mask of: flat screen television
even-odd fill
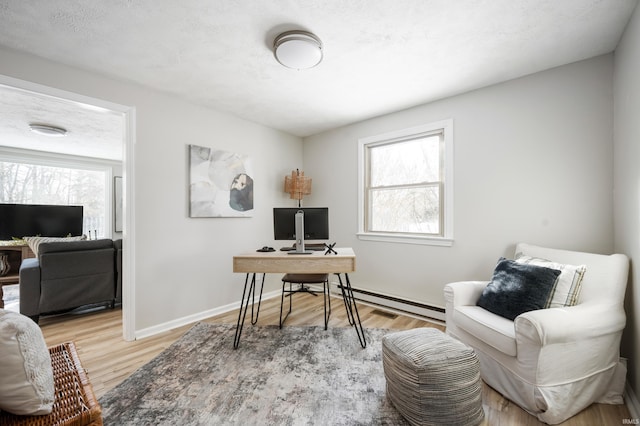
[[[328,208],[324,207],[320,207],[310,208],[307,207],[303,208],[273,208],[274,230],[274,240],[296,240],[295,220],[295,216],[298,211],[304,211],[304,240],[329,240],[329,219]]]
[[[75,236],[82,235],[83,229],[83,206],[53,205],[15,204],[0,204],[0,240],[10,240],[14,237],[19,238],[26,236],[63,237],[70,235]]]

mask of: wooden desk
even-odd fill
[[[350,324],[354,326],[362,347],[366,347],[366,341],[363,328],[360,320],[348,275],[356,270],[356,257],[354,251],[350,248],[336,248],[337,254],[327,254],[323,251],[316,251],[306,255],[289,254],[281,251],[267,252],[255,252],[239,255],[233,257],[233,272],[246,273],[245,283],[241,303],[234,342],[234,348],[238,347],[250,299],[252,300],[252,324],[257,323],[265,277],[266,273],[307,273],[311,274],[321,273],[336,274],[339,279],[341,292]],[[262,282],[259,295],[257,308],[254,317],[254,311],[257,273],[262,273]],[[345,276],[344,284],[341,274]]]

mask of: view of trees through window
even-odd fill
[[[93,238],[97,235],[103,238],[106,234],[106,186],[107,178],[105,170],[96,170],[22,163],[18,162],[0,161],[0,203],[28,204],[67,205],[82,205],[84,214],[83,233]]]
[[[441,222],[440,218],[441,208],[441,135],[437,134],[410,140],[368,146],[369,176],[368,194],[369,200],[368,231],[406,233],[432,234],[441,235]]]

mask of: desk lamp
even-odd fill
[[[301,201],[305,195],[309,195],[311,192],[311,187],[312,179],[304,176],[304,172],[301,172],[298,168],[294,171],[292,171],[291,176],[285,176],[285,192],[289,193],[291,199],[298,199],[298,208],[301,208]],[[287,254],[310,254],[305,251],[304,234],[304,212],[300,209],[295,216],[295,230],[296,236],[295,251],[291,251]]]
[[[291,176],[285,176],[284,191],[290,194],[290,198],[298,200],[298,208],[302,207],[301,206],[301,201],[305,195],[311,194],[312,179],[304,176],[304,172],[302,172],[298,169],[294,170],[296,171],[292,171]]]

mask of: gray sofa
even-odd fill
[[[40,243],[37,258],[24,259],[19,270],[20,286],[20,313],[30,317],[37,323],[41,315],[59,313],[86,305],[103,304],[113,307],[121,301],[121,285],[122,245],[121,240],[102,239],[80,241]]]

